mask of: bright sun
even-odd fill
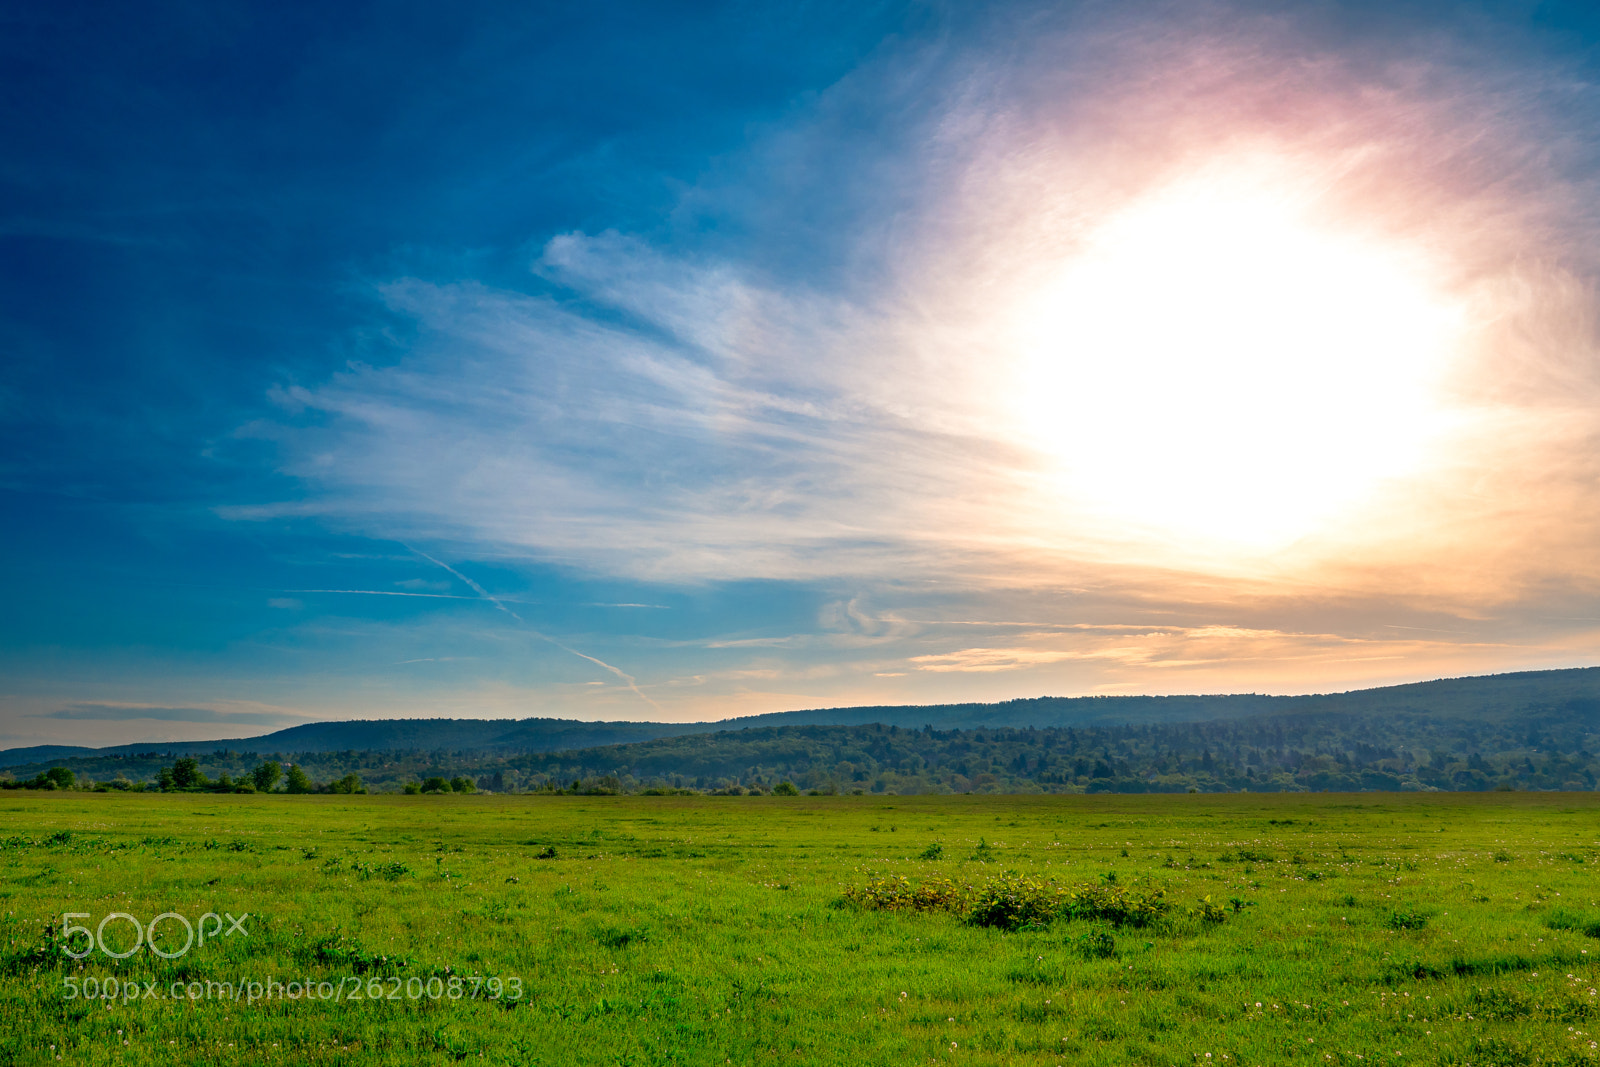
[[[1266,549],[1291,543],[1352,504],[1386,478],[1415,470],[1440,420],[1433,395],[1443,366],[1460,341],[1462,308],[1430,283],[1427,259],[1415,250],[1350,231],[1342,234],[1318,216],[1316,194],[1270,174],[1232,172],[1177,183],[1111,216],[1021,304],[1013,321],[1022,377],[1015,398],[1024,434],[1055,460],[1068,505],[1140,533],[1195,541],[1195,547]]]

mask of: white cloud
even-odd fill
[[[365,533],[459,546],[461,554],[543,559],[589,571],[672,582],[756,578],[821,581],[833,590],[812,635],[732,634],[701,642],[704,649],[790,656],[787,667],[751,663],[738,669],[797,677],[817,657],[848,657],[876,677],[1082,670],[1086,684],[1123,685],[1104,670],[1183,671],[1271,656],[1332,666],[1338,657],[1439,656],[1415,642],[1370,642],[1370,619],[1524,613],[1556,584],[1591,591],[1599,577],[1594,398],[1589,196],[1562,168],[1582,151],[1582,132],[1559,115],[1584,90],[1449,43],[1391,42],[1393,53],[1325,48],[1286,18],[1246,18],[1219,4],[1142,34],[1138,18],[1099,9],[1017,39],[1001,31],[972,47],[884,54],[683,198],[682,220],[740,211],[746,244],[566,232],[548,239],[534,266],[541,293],[405,277],[380,286],[388,307],[416,324],[415,340],[401,361],[281,390],[284,419],[245,431],[274,439],[309,498],[228,516],[314,515]],[[1333,217],[1451,265],[1439,282],[1481,316],[1447,389],[1455,420],[1422,477],[1392,479],[1283,550],[1221,550],[1199,538],[1118,520],[1074,492],[1057,467],[1103,463],[1148,425],[1110,419],[1070,457],[1045,455],[1019,426],[1017,395],[1042,386],[1020,374],[1001,341],[1005,308],[1082,247],[1098,219],[1177,176],[1264,151],[1316,189]],[[1181,485],[1191,502],[1207,498],[1208,465],[1246,462],[1195,442],[1163,443],[1160,486]],[[1278,461],[1247,496],[1269,514],[1276,499],[1319,492]],[[1344,614],[1347,637],[1307,638],[1296,627],[1297,602]],[[1061,596],[1038,622],[1009,593],[1029,588]],[[1118,397],[1063,395],[1061,420]],[[1271,425],[1295,425],[1293,396]],[[1147,622],[1163,610],[1182,620],[1165,629]],[[1066,614],[1081,594],[1102,610]]]

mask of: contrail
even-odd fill
[[[447,564],[416,549],[410,548],[417,555],[440,567],[462,581],[477,593],[527,628],[534,636],[570,654],[591,662],[619,678],[642,700],[664,715],[664,711],[659,704],[639,689],[634,678],[620,669],[597,658],[581,652],[533,628],[499,599],[473,580]]]
[[[278,592],[309,594],[349,594],[394,596],[451,599],[475,600],[480,598],[445,594],[435,594],[379,590],[339,589],[285,589]]]
[[[526,623],[522,618],[505,606],[503,602],[491,594],[476,582],[450,566],[416,549],[411,549],[416,554],[442,568],[466,584],[482,597],[489,600],[499,609],[518,621]]]

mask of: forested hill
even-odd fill
[[[1197,722],[1254,717],[1269,714],[1430,714],[1458,719],[1497,722],[1516,718],[1538,708],[1558,708],[1588,701],[1600,707],[1600,667],[1593,667],[1448,679],[1337,693],[1301,696],[1233,695],[1042,697],[987,703],[850,707],[783,712],[732,719],[704,726],[706,730],[793,725],[845,725],[879,723],[909,727],[931,726],[944,730],[988,727],[1037,728]]]
[[[371,788],[392,789],[431,777],[469,777],[482,788],[504,791],[557,788],[604,792],[652,789],[769,790],[784,780],[806,789],[841,792],[1084,791],[1522,789],[1594,789],[1600,777],[1600,702],[1591,691],[1595,675],[1587,670],[1450,682],[1328,697],[1293,698],[1291,711],[1205,721],[945,729],[896,724],[743,726],[629,743],[571,748],[557,752],[427,749],[320,752],[215,750],[199,757],[207,775],[248,773],[260,754],[295,760],[319,782],[357,773]],[[92,780],[151,781],[171,756],[99,754],[12,768],[19,780],[58,762]]]
[[[117,746],[101,749],[43,746],[0,753],[0,767],[22,768],[64,760],[139,755],[154,756],[203,755],[215,752],[316,754],[338,752],[447,753],[472,762],[679,739],[671,751],[691,752],[695,740],[726,732],[804,726],[882,725],[940,732],[1007,729],[1072,729],[1268,721],[1322,731],[1319,737],[1378,729],[1396,746],[1427,746],[1436,734],[1469,752],[1472,737],[1577,736],[1600,712],[1600,667],[1443,680],[1325,695],[1282,697],[1249,694],[1206,696],[1041,697],[986,704],[911,705],[803,710],[702,723],[590,722],[543,718],[516,720],[444,719],[364,720],[308,724],[253,738]],[[1383,726],[1356,726],[1381,720],[1406,725],[1403,735]],[[1509,741],[1496,751],[1512,751]]]
[[[545,718],[525,719],[400,719],[339,721],[304,724],[257,737],[198,741],[139,743],[104,747],[38,746],[0,751],[0,768],[60,759],[134,754],[195,755],[221,750],[306,753],[351,750],[384,751],[413,750],[443,750],[467,753],[548,751],[622,743],[719,729],[716,723],[591,722]]]

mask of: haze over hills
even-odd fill
[[[1331,694],[1299,696],[1233,695],[1045,697],[990,703],[877,706],[801,710],[696,723],[595,722],[555,719],[404,719],[358,720],[305,724],[251,738],[119,745],[106,747],[38,746],[0,751],[0,768],[30,766],[51,761],[154,753],[182,755],[229,751],[258,753],[447,752],[463,756],[505,756],[573,751],[737,730],[808,726],[858,726],[871,724],[943,731],[989,729],[1049,729],[1195,723],[1274,717],[1380,716],[1445,720],[1470,730],[1470,723],[1502,726],[1520,719],[1556,720],[1586,726],[1600,716],[1600,666],[1448,679]]]

